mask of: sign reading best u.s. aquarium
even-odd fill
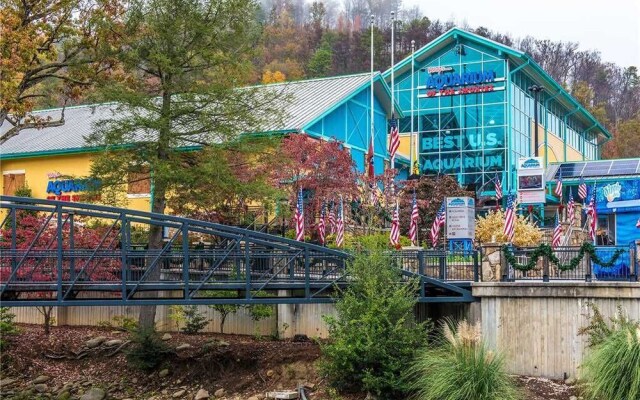
[[[418,95],[418,98],[457,95],[488,92],[496,90],[493,84],[497,79],[495,71],[474,70],[461,73],[455,72],[452,67],[441,67],[437,69],[432,68],[428,70],[430,74],[427,79],[426,85],[418,87],[418,89],[426,89],[426,93]]]

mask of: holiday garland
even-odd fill
[[[589,254],[590,258],[594,264],[598,264],[601,268],[606,269],[612,268],[618,259],[625,251],[624,249],[616,249],[613,255],[609,261],[605,262],[597,256],[595,246],[591,243],[585,241],[580,248],[577,256],[571,259],[568,264],[562,264],[553,252],[553,249],[547,244],[541,244],[532,252],[528,254],[530,258],[528,263],[524,264],[519,264],[516,257],[509,246],[505,245],[502,248],[506,260],[513,269],[525,272],[534,269],[537,264],[539,257],[545,256],[562,271],[574,270],[580,263],[586,253]]]

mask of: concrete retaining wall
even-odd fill
[[[575,377],[586,349],[587,337],[577,335],[580,328],[588,325],[592,312],[588,304],[594,303],[606,318],[615,316],[618,305],[622,307],[632,319],[640,320],[640,283],[616,282],[554,282],[550,283],[534,282],[522,282],[510,283],[493,282],[473,284],[473,295],[481,298],[481,314],[483,335],[491,346],[505,353],[509,373],[556,378],[562,378],[566,375]]]

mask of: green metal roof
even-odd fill
[[[548,93],[559,93],[555,100],[562,103],[569,111],[577,110],[577,115],[591,127],[590,129],[596,128],[606,139],[611,139],[611,134],[599,121],[576,100],[539,65],[526,53],[459,28],[453,28],[436,39],[416,51],[414,57],[416,61],[421,61],[462,38],[469,41],[477,43],[495,49],[497,53],[504,55],[526,74],[544,86]],[[411,69],[411,56],[408,56],[393,67],[382,73],[385,80],[390,81],[391,70],[395,68],[395,74],[399,75]]]

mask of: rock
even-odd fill
[[[576,384],[576,379],[572,377],[570,377],[566,379],[565,382],[566,385],[572,386]]]
[[[89,340],[84,344],[89,348],[95,348],[99,346],[108,339],[104,336],[99,336],[97,337]]]
[[[166,341],[170,340],[171,338],[172,340],[172,335],[168,333],[165,333],[161,338],[161,340]]]
[[[48,376],[44,375],[40,375],[31,382],[34,384],[41,384],[46,382],[50,380],[51,378]]]
[[[310,390],[314,390],[315,386],[315,384],[314,383],[306,382],[303,385],[303,387]]]
[[[224,341],[220,341],[216,344],[218,344],[218,346],[223,347],[227,347],[231,345],[228,342]]]
[[[104,344],[105,346],[112,347],[118,346],[124,343],[124,341],[120,339],[115,339],[104,342]]]
[[[180,385],[182,383],[181,379],[179,379],[175,381],[176,386],[177,385]]]
[[[46,384],[42,383],[38,384],[36,384],[32,387],[39,393],[44,393],[48,391],[48,387]]]
[[[138,378],[136,378],[135,377],[130,381],[134,384],[137,384],[138,382]]]
[[[217,389],[214,393],[214,396],[217,397],[223,397],[225,394],[225,389],[223,388],[219,388],[221,389]]]
[[[184,390],[180,390],[174,393],[173,393],[172,397],[174,398],[178,398],[183,397],[186,392],[186,390],[182,389]]]
[[[110,334],[113,335],[119,335],[123,333],[124,332],[117,330],[113,330],[115,331],[111,331]]]
[[[71,397],[71,395],[69,391],[65,391],[61,392],[57,395],[56,400],[69,400]]]
[[[579,399],[575,396],[572,396],[568,399],[571,400],[577,400]]]
[[[17,379],[9,378],[5,378],[1,380],[0,381],[0,388],[4,389],[5,388],[9,387],[16,382],[17,382]]]
[[[269,370],[266,372],[266,376],[270,378],[274,376],[275,375],[275,371],[273,370]]]
[[[199,389],[194,398],[194,400],[200,400],[209,399],[210,396],[209,395],[208,391],[207,391],[203,389]]]
[[[166,377],[169,373],[169,370],[168,369],[164,369],[162,370],[158,373],[158,375],[161,379],[162,378]]]
[[[166,396],[166,394],[167,396],[169,392],[168,389],[163,389],[161,392],[161,394]]]
[[[84,393],[80,399],[81,400],[101,400],[105,399],[106,395],[105,391],[99,388],[91,388],[85,394]]]
[[[252,396],[247,399],[248,400],[261,400],[256,396]]]
[[[176,347],[176,351],[179,351],[189,349],[193,347],[190,344],[186,343],[182,343]]]
[[[298,392],[296,391],[276,391],[274,392],[268,392],[267,394],[267,398],[278,399],[298,399],[299,397]]]

